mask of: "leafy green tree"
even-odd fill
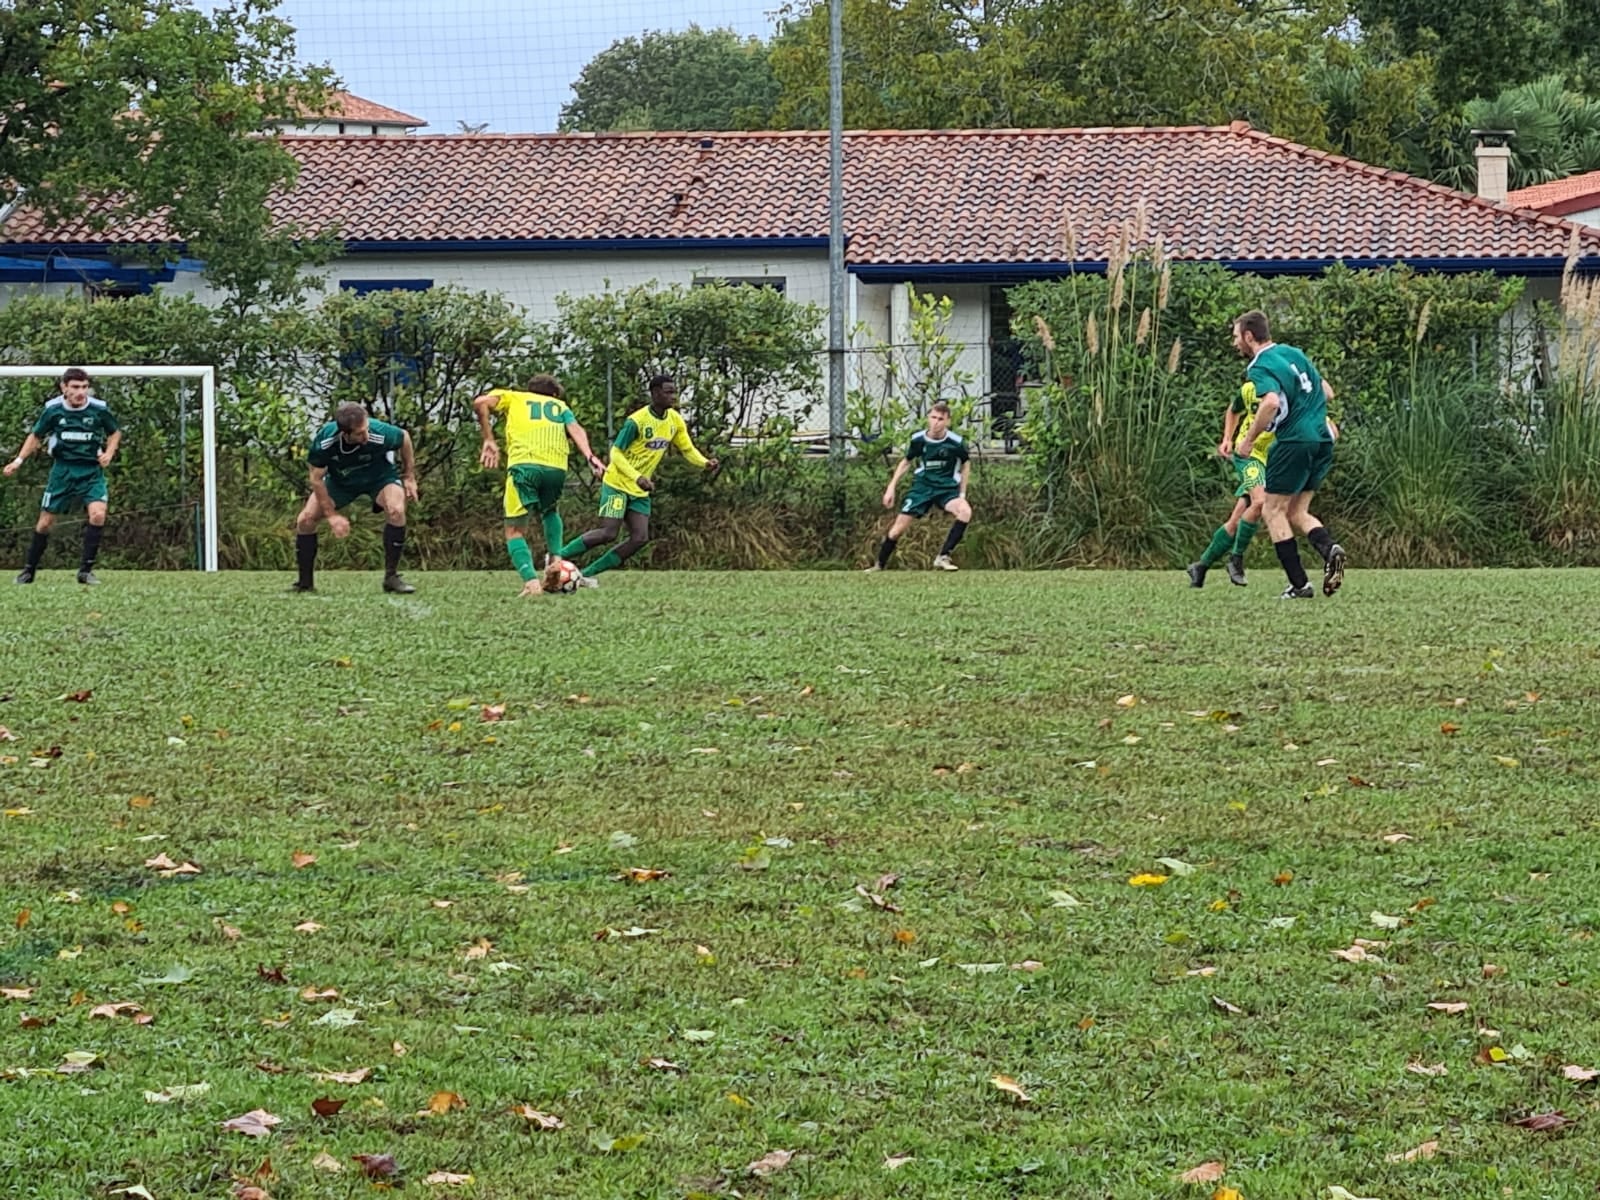
[[[704,30],[695,24],[681,32],[650,32],[616,41],[587,64],[573,86],[574,100],[562,108],[558,124],[562,131],[673,130],[725,130],[763,127],[778,93],[765,46],[759,39],[741,37],[730,29]]]
[[[1463,108],[1456,137],[1446,144],[1434,177],[1464,191],[1475,188],[1476,172],[1470,129],[1510,131],[1510,185],[1514,190],[1600,168],[1600,102],[1569,89],[1562,75],[1550,75],[1505,90],[1492,98],[1471,100]]]
[[[3,0],[0,4],[0,206],[21,200],[53,222],[79,218],[94,232],[139,217],[160,214],[173,238],[207,261],[213,280],[253,305],[294,292],[298,262],[327,256],[328,246],[307,237],[320,231],[272,227],[266,200],[293,182],[297,168],[291,156],[262,132],[319,104],[331,79],[327,70],[296,65],[292,27],[272,14],[278,0],[236,0],[213,11],[199,11],[183,0]]]
[[[1402,55],[1390,30],[1383,29],[1358,39],[1326,38],[1315,50],[1307,73],[1312,95],[1321,108],[1331,148],[1365,163],[1431,176],[1456,134],[1459,120],[1442,109],[1433,93],[1435,62],[1424,52]]]

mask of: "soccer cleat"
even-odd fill
[[[1203,587],[1208,568],[1205,564],[1197,561],[1187,565],[1186,571],[1192,588],[1198,589]]]
[[[1226,568],[1230,582],[1237,586],[1248,586],[1242,556],[1235,554],[1228,558]]]
[[[402,594],[409,594],[414,593],[416,589],[402,578],[398,573],[385,575],[383,582],[383,591],[387,593]]]
[[[32,567],[26,567],[16,576],[14,582],[19,585],[32,584],[35,580],[36,569]]]
[[[91,569],[83,569],[78,572],[76,578],[77,582],[81,585],[88,586],[97,586],[100,582]]]
[[[1287,586],[1279,598],[1285,600],[1314,599],[1315,591],[1308,582],[1305,586],[1297,587],[1293,585]]]
[[[1322,589],[1325,596],[1331,596],[1337,592],[1342,585],[1346,563],[1346,555],[1342,546],[1335,542],[1331,547],[1325,567]]]
[[[952,572],[960,569],[955,565],[948,554],[940,554],[934,558],[932,565],[932,569]]]
[[[871,573],[880,572],[884,570],[882,566],[875,562],[874,563],[863,569],[863,573]]]
[[[599,588],[598,579],[592,576],[580,575],[577,582],[578,588]]]
[[[290,593],[310,594],[315,592],[314,584],[297,580],[290,585]]]

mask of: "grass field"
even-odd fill
[[[1596,1089],[1563,1068],[1600,1068],[1596,730],[1600,715],[1592,572],[1355,573],[1337,600],[1281,604],[1273,571],[1242,593],[1219,579],[1197,594],[1176,574],[610,575],[598,591],[518,602],[512,575],[419,575],[414,598],[382,597],[375,576],[324,574],[318,596],[285,595],[286,577],[111,574],[90,594],[59,571],[4,595],[0,768],[0,1197],[192,1197],[349,1198],[403,1178],[407,1195],[474,1198],[755,1196],[1326,1197],[1591,1197],[1600,1178]],[[256,1108],[282,1119],[260,1139],[221,1126]],[[1181,1172],[1224,1163],[1219,1182],[1180,1183]],[[749,1168],[775,1150],[794,1157],[762,1176]],[[1564,1129],[1511,1123],[1559,1111]]]

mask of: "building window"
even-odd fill
[[[692,286],[699,287],[715,285],[740,286],[766,288],[783,295],[786,290],[786,277],[764,276],[706,276],[696,277],[692,282]]]

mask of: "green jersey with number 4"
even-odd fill
[[[1291,346],[1273,343],[1259,350],[1246,372],[1259,398],[1275,392],[1279,397],[1280,407],[1270,427],[1278,442],[1316,443],[1333,441],[1327,425],[1326,395],[1320,373],[1303,352]]]

